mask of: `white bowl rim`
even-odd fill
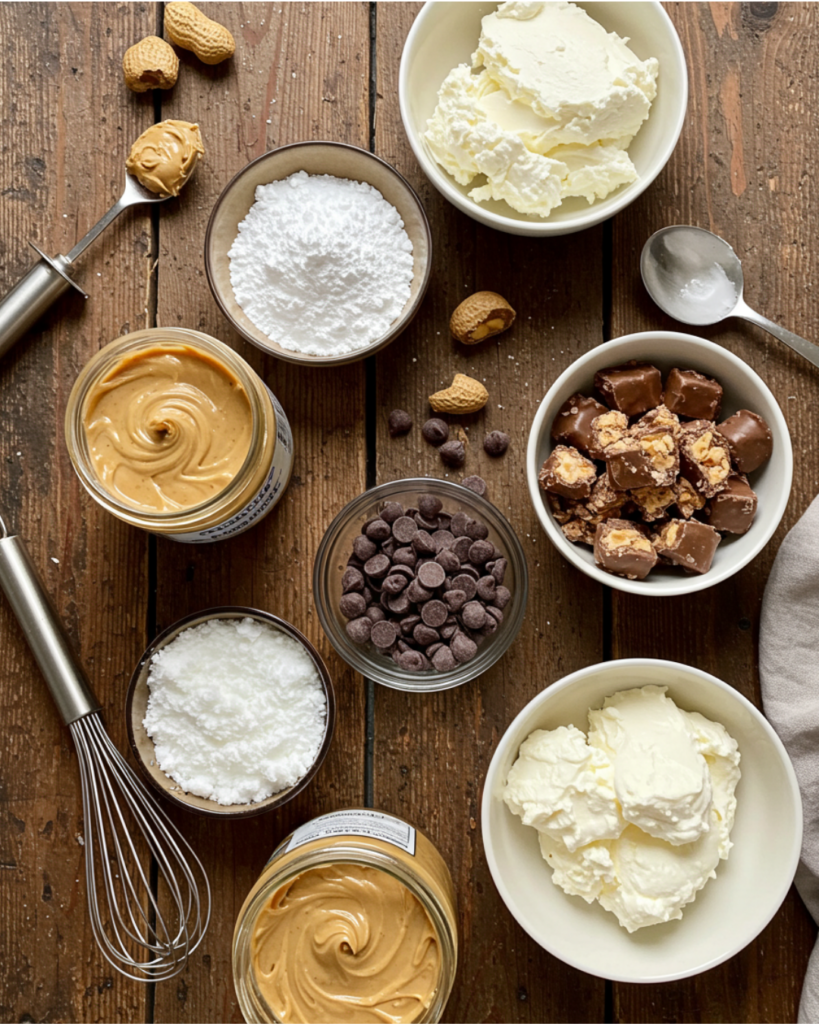
[[[486,772],[481,803],[481,828],[484,851],[493,881],[508,911],[536,943],[563,962],[588,974],[588,968],[574,958],[564,955],[551,943],[541,942],[517,916],[510,903],[511,897],[499,870],[488,825],[493,787],[491,783],[506,752],[505,741],[519,723],[556,693],[571,687],[575,682],[605,670],[607,666],[640,667],[646,666],[690,673],[732,695],[745,710],[760,724],[782,760],[788,781],[797,825],[785,882],[780,887],[772,911],[752,935],[746,936],[724,953],[695,968],[640,979],[612,971],[602,972],[593,976],[617,982],[644,984],[671,982],[698,975],[730,959],[757,938],[777,913],[789,892],[800,860],[803,828],[803,814],[801,794],[793,765],[783,743],[763,713],[737,689],[707,672],[686,664],[665,659],[629,658],[600,662],[576,671],[548,685],[526,704],[504,730]]]
[[[539,406],[530,430],[526,458],[527,481],[531,500],[539,520],[549,538],[563,556],[587,575],[605,585],[624,592],[654,597],[667,597],[693,593],[713,586],[736,574],[762,551],[777,529],[785,511],[791,492],[793,469],[793,452],[788,426],[777,400],[764,381],[749,364],[725,348],[700,336],[674,331],[649,331],[623,335],[595,347],[570,364],[549,388]],[[661,590],[648,581],[630,580],[610,574],[583,559],[572,544],[566,539],[543,502],[538,481],[538,445],[549,406],[556,395],[566,388],[569,377],[584,366],[597,361],[600,356],[625,344],[643,340],[648,344],[653,342],[670,343],[677,341],[694,342],[706,349],[719,352],[729,365],[743,373],[750,375],[770,398],[776,426],[784,440],[784,449],[777,457],[784,461],[785,484],[778,496],[767,527],[760,530],[756,545],[746,555],[715,573],[711,571],[702,575],[682,577],[675,583],[672,578],[664,578]]]
[[[409,67],[408,53],[414,45],[429,12],[439,0],[426,0],[411,26],[403,47],[399,70],[399,108],[405,132],[411,147],[426,177],[445,198],[468,216],[496,229],[525,236],[540,237],[573,233],[596,225],[614,216],[638,198],[653,182],[667,164],[679,140],[687,113],[689,86],[687,65],[683,48],[674,24],[659,0],[646,0],[665,24],[681,74],[682,89],[678,90],[680,102],[672,132],[661,152],[661,158],[654,174],[642,177],[620,189],[611,203],[602,208],[601,201],[591,204],[588,210],[561,221],[537,220],[527,221],[499,215],[465,196],[455,188],[448,174],[432,160],[414,131],[407,102]]]

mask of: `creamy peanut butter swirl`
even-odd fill
[[[126,355],[88,390],[83,409],[83,421],[91,459],[102,486],[116,499],[137,509],[152,512],[171,512],[192,508],[222,492],[240,470],[249,450],[252,433],[252,411],[246,391],[228,367],[212,356],[192,346],[168,344]]]
[[[199,159],[205,153],[199,125],[177,120],[167,120],[150,126],[133,144],[125,168],[132,174],[148,189],[158,194],[176,196],[191,176]]]
[[[420,902],[402,883],[379,869],[350,864],[339,864],[308,870],[278,890],[257,917],[252,938],[252,961],[255,980],[269,1007],[280,1021],[313,1024],[380,1022],[400,1024],[418,1021],[433,1001],[441,977],[441,953],[433,925]]]

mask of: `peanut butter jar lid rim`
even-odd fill
[[[197,520],[222,504],[244,486],[252,476],[267,442],[266,413],[272,417],[269,435],[276,438],[278,418],[264,382],[242,356],[223,342],[202,332],[186,328],[147,328],[118,337],[108,343],[85,364],[72,387],[66,409],[65,424],[66,443],[72,463],[84,486],[104,507],[128,521],[140,521],[155,527],[178,524],[185,529],[194,528]],[[93,469],[87,451],[87,440],[83,426],[83,413],[88,393],[119,358],[145,347],[160,347],[164,340],[170,349],[181,346],[200,347],[209,354],[224,362],[227,369],[235,375],[243,386],[248,397],[252,420],[252,438],[247,454],[234,478],[219,492],[203,502],[185,509],[168,512],[158,512],[137,508],[120,500],[101,483]]]

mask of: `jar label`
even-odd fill
[[[416,840],[416,830],[405,822],[392,816],[375,811],[360,809],[333,812],[314,819],[295,830],[283,852],[287,852],[318,839],[348,836],[356,836],[375,839],[388,843],[402,850],[411,856],[415,856]]]
[[[270,389],[264,384],[275,412],[277,439],[268,475],[255,495],[244,508],[224,522],[203,530],[184,534],[165,534],[169,539],[186,543],[208,543],[243,533],[267,514],[278,501],[289,478],[292,464],[293,440],[290,425],[282,407]]]

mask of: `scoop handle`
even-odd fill
[[[738,316],[762,328],[796,352],[815,366],[819,368],[819,346],[779,325],[756,312],[743,302],[734,309],[733,315]]]
[[[6,536],[4,527],[0,533],[0,586],[19,622],[29,646],[45,678],[52,696],[66,725],[101,708],[94,695],[86,675],[76,660],[61,622],[43,586],[22,540],[17,536]]]

